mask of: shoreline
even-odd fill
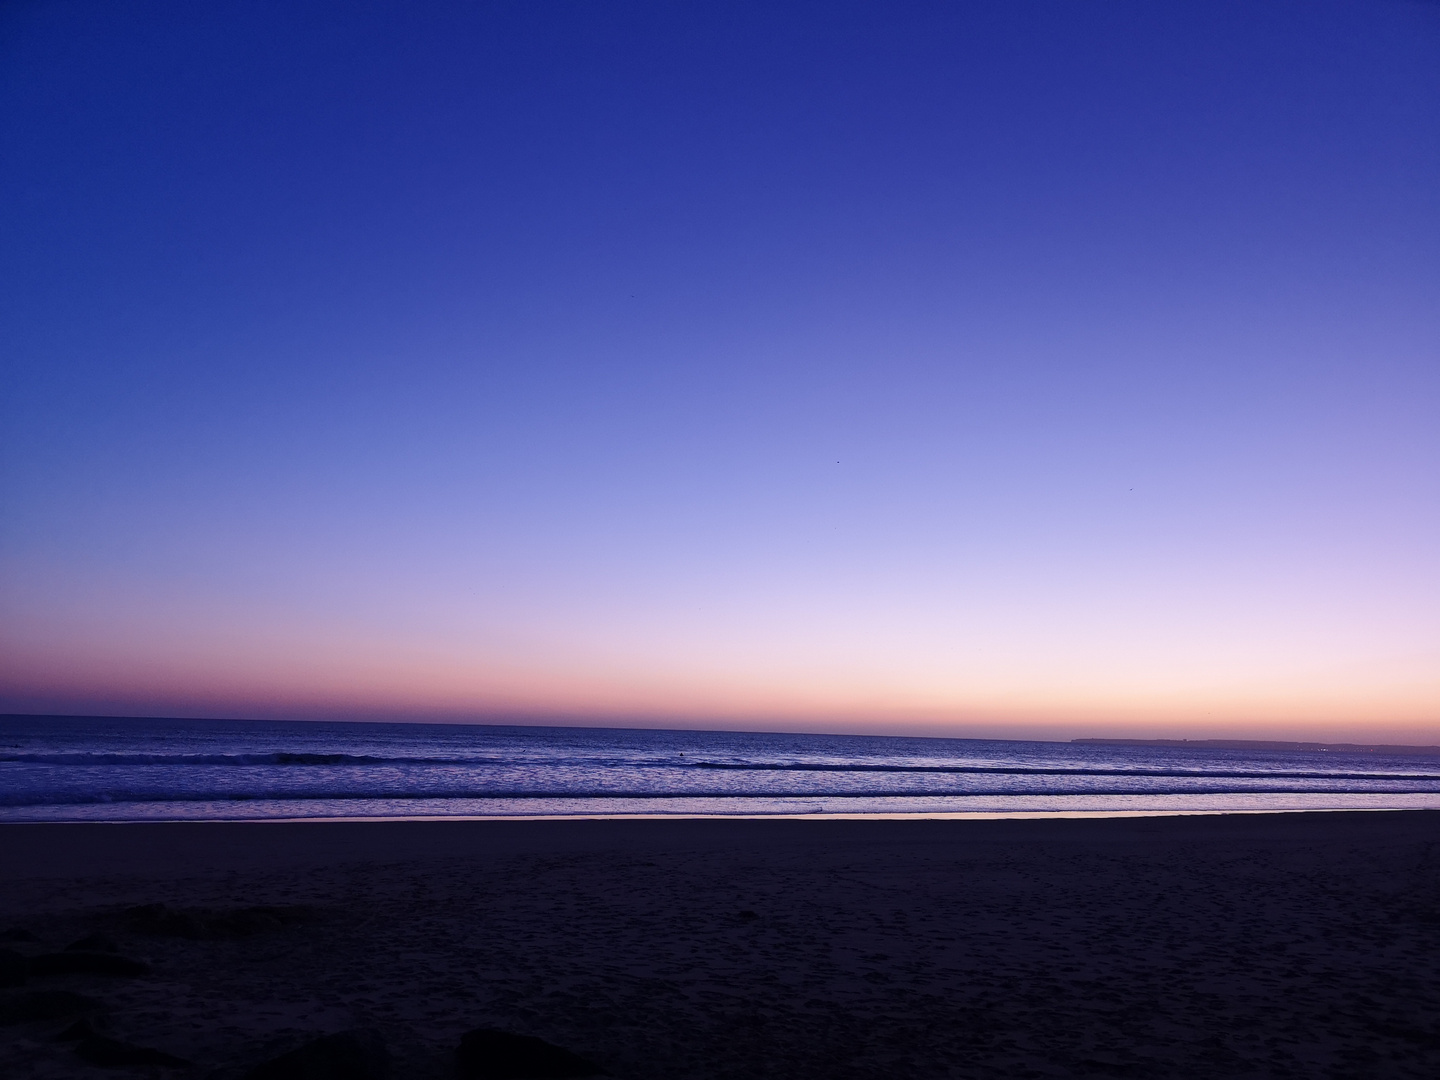
[[[235,816],[35,817],[0,817],[0,828],[39,825],[280,824],[321,823],[463,822],[704,821],[967,821],[1171,818],[1325,814],[1424,813],[1440,812],[1440,800],[1432,805],[1357,805],[1253,807],[1176,807],[1152,808],[948,810],[844,811],[707,812],[698,810],[571,813],[508,813],[486,814],[442,813],[391,814],[240,814]]]
[[[710,814],[689,812],[661,813],[494,815],[411,815],[267,817],[151,818],[28,820],[0,820],[0,829],[10,826],[54,825],[268,824],[429,822],[728,821],[970,821],[1145,818],[1371,813],[1420,813],[1440,811],[1440,807],[1343,807],[1123,810],[992,811],[836,813],[762,813]]]

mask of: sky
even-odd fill
[[[0,5],[0,710],[63,713],[509,721],[941,734],[1440,741],[1440,4],[1393,0],[860,2],[91,2]]]

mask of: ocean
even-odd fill
[[[476,725],[0,716],[0,821],[83,821],[650,815],[916,815],[1440,808],[1440,756],[1398,753],[1191,747],[904,737]]]

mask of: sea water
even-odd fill
[[[1396,753],[1135,746],[971,739],[443,724],[286,722],[120,718],[4,717],[0,719],[0,821],[479,816],[1013,814],[1415,808],[1440,806],[1440,757]]]

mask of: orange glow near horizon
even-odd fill
[[[454,647],[435,641],[386,642],[313,629],[286,639],[243,638],[191,631],[99,638],[62,651],[56,642],[10,640],[0,672],[0,688],[11,711],[230,716],[268,718],[501,722],[1062,739],[1079,737],[1246,738],[1417,744],[1440,743],[1440,679],[1423,656],[1384,664],[1372,659],[1369,669],[1277,664],[1275,654],[1248,666],[1213,650],[1209,656],[1149,650],[1143,665],[1106,664],[1102,650],[1046,662],[1014,652],[985,662],[943,664],[919,647],[840,651],[810,654],[766,640],[714,642],[698,655],[675,644],[645,652],[635,643],[566,642],[564,648],[523,652]]]

